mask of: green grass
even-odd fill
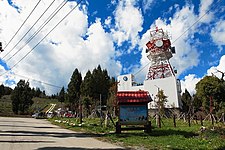
[[[162,128],[157,128],[153,121],[153,128],[150,134],[145,133],[142,131],[124,131],[120,134],[115,134],[115,129],[111,122],[109,127],[104,127],[104,125],[101,126],[99,118],[95,119],[84,119],[84,122],[80,127],[78,122],[79,120],[74,118],[70,119],[66,118],[61,119],[59,118],[54,118],[50,120],[50,121],[65,128],[71,129],[77,131],[81,131],[90,133],[94,133],[100,135],[101,139],[104,140],[110,141],[114,143],[121,144],[127,147],[143,147],[147,149],[203,149],[201,150],[210,149],[225,149],[225,126],[222,124],[216,124],[213,129],[210,122],[203,122],[207,129],[203,132],[199,132],[201,127],[200,123],[197,124],[192,122],[191,127],[188,126],[188,123],[183,122],[183,120],[177,121],[177,126],[175,129],[171,119],[164,119],[163,122]],[[61,120],[61,123],[55,122],[55,120]]]
[[[31,105],[29,112],[30,110],[30,114],[31,114],[37,111],[43,109],[45,106],[48,106],[52,103],[58,104],[56,106],[56,109],[61,106],[61,103],[56,99],[39,98],[36,97],[32,99],[34,102],[32,106]],[[12,111],[12,102],[10,96],[11,95],[5,95],[0,98],[0,116],[15,116],[15,115]],[[47,110],[48,107],[46,107]],[[43,111],[45,111],[44,109]]]

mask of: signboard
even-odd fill
[[[122,126],[122,124],[125,125],[133,125],[142,124],[146,124],[148,120],[148,114],[147,105],[120,105],[120,116],[119,121]]]

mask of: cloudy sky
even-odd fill
[[[176,54],[170,59],[171,65],[178,70],[177,76],[181,81],[183,90],[186,89],[193,94],[196,83],[205,76],[214,74],[220,78],[221,74],[217,70],[225,72],[225,0],[161,0],[157,1],[149,0],[77,0],[73,1],[53,0],[0,0],[0,40],[5,51],[0,53],[0,84],[13,87],[21,79],[29,80],[31,87],[39,87],[48,94],[53,94],[60,91],[62,86],[67,86],[73,71],[78,68],[83,77],[88,70],[92,70],[100,64],[102,68],[107,69],[110,76],[115,77],[122,74],[126,74],[130,73],[135,74],[135,79],[141,82],[145,79],[149,65],[149,61],[146,56],[145,49],[145,45],[149,39],[149,31],[158,27],[170,33],[172,45],[176,47]]]

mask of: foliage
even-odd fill
[[[65,90],[63,86],[60,92],[58,97],[58,101],[62,103],[65,101]]]
[[[71,77],[70,82],[69,82],[67,91],[68,93],[68,100],[70,104],[71,108],[71,110],[74,110],[78,108],[78,105],[80,97],[80,87],[82,82],[82,78],[81,74],[78,70],[77,68],[76,68],[73,73]]]
[[[192,102],[192,98],[190,94],[187,90],[187,89],[184,90],[186,91],[182,94],[181,99],[183,106],[182,107],[182,111],[186,113],[189,113],[191,108]]]
[[[84,112],[83,110],[84,113],[84,116],[88,117],[91,113],[91,98],[89,97],[83,97],[82,104],[84,108]]]
[[[85,97],[90,97],[94,94],[92,94],[92,89],[95,87],[92,86],[92,82],[93,78],[91,73],[89,69],[85,76],[83,82],[81,84],[81,95]]]
[[[108,75],[107,70],[102,70],[100,66],[100,64],[98,67],[93,70],[92,75],[92,79],[91,84],[93,88],[92,87],[91,96],[95,101],[96,99],[95,103],[97,104],[97,102],[96,101],[100,99],[100,95],[101,97],[101,99],[102,105],[106,105],[107,101],[106,103],[108,96],[108,91],[110,86],[109,82],[109,78],[110,79]]]
[[[2,84],[1,86],[0,84],[0,98],[5,95],[10,95],[12,91],[12,89],[8,87],[6,87]]]
[[[31,90],[31,88],[29,86],[29,81],[25,82],[25,80],[20,80],[17,84],[17,85],[14,90],[13,90],[11,95],[12,105],[12,109],[15,114],[21,113],[22,114],[28,113],[29,106],[30,107],[33,103],[32,98],[33,96]]]
[[[167,96],[165,95],[163,90],[159,90],[156,96],[156,97],[158,101],[156,102],[158,110],[159,110],[160,115],[163,115],[165,112],[165,104],[167,101]]]
[[[109,93],[110,83],[110,78],[108,75],[107,70],[102,70],[100,64],[97,68],[93,69],[92,74],[91,71],[89,71],[87,72],[81,85],[81,94],[83,102],[83,104],[87,103],[87,101],[89,105],[88,107],[90,108],[87,108],[87,105],[83,107],[85,107],[85,109],[95,109],[96,106],[100,104],[100,96],[102,105],[106,105]],[[87,111],[85,112],[90,113],[90,111]],[[91,106],[93,107],[90,107]]]
[[[107,106],[111,114],[112,113],[114,117],[117,113],[117,109],[118,109],[116,98],[117,90],[117,83],[115,79],[116,78],[112,78],[110,81],[109,96]]]
[[[225,82],[222,80],[214,76],[206,76],[196,84],[196,95],[197,99],[201,102],[204,109],[207,113],[210,111],[210,97],[212,97],[213,103],[212,101],[214,107],[214,111],[216,111],[216,112],[222,109],[224,109],[223,105],[225,98]]]

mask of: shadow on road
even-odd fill
[[[30,131],[0,131],[0,136],[39,136],[56,137],[60,138],[75,137],[83,138],[90,137],[100,137],[100,135],[91,134],[87,133],[68,133],[52,132],[46,132]]]
[[[0,143],[56,143],[53,141],[46,141],[32,140],[19,140],[15,141],[9,140],[0,140]]]

